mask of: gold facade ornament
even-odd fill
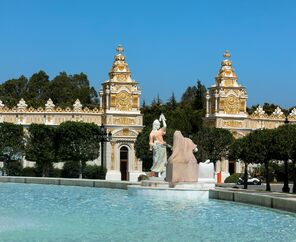
[[[221,63],[221,67],[215,79],[216,79],[216,82],[217,86],[236,87],[238,87],[239,86],[237,82],[237,75],[236,75],[232,66],[232,63],[229,59],[231,56],[228,50],[226,50],[223,56],[224,58],[224,59]]]
[[[228,120],[230,121],[225,121],[223,122],[223,126],[230,127],[236,127],[234,128],[242,127],[242,122],[233,120]]]
[[[224,111],[227,114],[238,114],[240,110],[240,103],[239,98],[232,94],[230,95],[225,98]]]
[[[122,111],[127,111],[131,110],[131,94],[126,91],[122,91],[118,93],[116,101],[116,109]]]
[[[110,73],[109,71],[109,75],[110,79],[116,78],[115,80],[120,81],[127,80],[126,75],[129,76],[131,75],[130,71],[128,67],[128,65],[125,61],[125,57],[122,53],[124,52],[124,47],[123,49],[122,45],[118,45],[117,49],[116,47],[117,55],[115,55],[113,64]]]
[[[129,136],[130,132],[129,133],[129,128],[123,128],[122,133],[124,136]]]
[[[119,117],[121,118],[115,118],[114,120],[114,124],[125,125],[134,125],[135,123],[135,119],[131,118],[123,117]]]
[[[117,52],[119,53],[123,53],[124,51],[124,49],[122,45],[120,43],[116,49]]]

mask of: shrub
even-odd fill
[[[143,180],[149,180],[149,177],[147,175],[141,174],[138,178],[138,180],[139,182]]]
[[[106,170],[104,167],[102,170],[101,166],[95,165],[86,165],[86,166],[83,173],[83,178],[90,179],[105,179],[106,171]]]
[[[24,169],[23,167],[22,176],[32,177],[35,177],[36,175],[36,169],[33,167],[25,167]]]
[[[9,176],[19,176],[23,173],[22,172],[23,169],[20,161],[11,161],[7,163],[5,170],[6,170],[6,174]]]
[[[50,172],[50,177],[59,177],[57,178],[62,177],[62,173],[63,169],[55,168],[53,168]]]
[[[242,174],[240,173],[233,173],[233,174],[226,178],[224,182],[225,183],[237,183],[238,179],[240,178]]]
[[[75,161],[66,161],[64,164],[63,168],[61,173],[62,177],[67,178],[78,178],[79,176],[80,167],[79,162]]]

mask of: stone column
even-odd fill
[[[218,99],[219,95],[217,89],[215,92],[214,98],[215,96],[215,113],[218,113]]]
[[[110,91],[111,90],[107,89],[108,86],[106,86],[106,96],[105,95],[106,101],[106,109],[110,109]]]
[[[206,98],[206,117],[209,117],[210,109],[210,98],[209,91],[207,91]]]

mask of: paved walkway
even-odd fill
[[[211,189],[209,193],[209,197],[213,199],[217,199],[238,202],[251,204],[268,207],[292,212],[296,213],[296,194],[277,192],[271,192],[256,190],[247,189],[249,190],[223,187],[216,187],[215,189]]]
[[[263,183],[260,185],[248,185],[248,190],[258,190],[265,191],[266,189],[266,185],[267,184]],[[282,192],[283,183],[271,183],[271,191],[276,192]],[[238,185],[234,183],[223,183],[216,186],[221,187],[227,187],[232,188],[234,187],[243,188],[243,185]],[[289,184],[290,190],[291,194],[292,192],[293,184]]]

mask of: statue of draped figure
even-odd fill
[[[183,137],[182,133],[179,131],[175,131],[173,138],[173,151],[171,156],[169,157],[168,162],[166,169],[166,181],[174,184],[180,182],[197,182],[198,178],[198,166],[197,161],[193,153],[193,152],[197,152],[197,147],[191,139]]]

